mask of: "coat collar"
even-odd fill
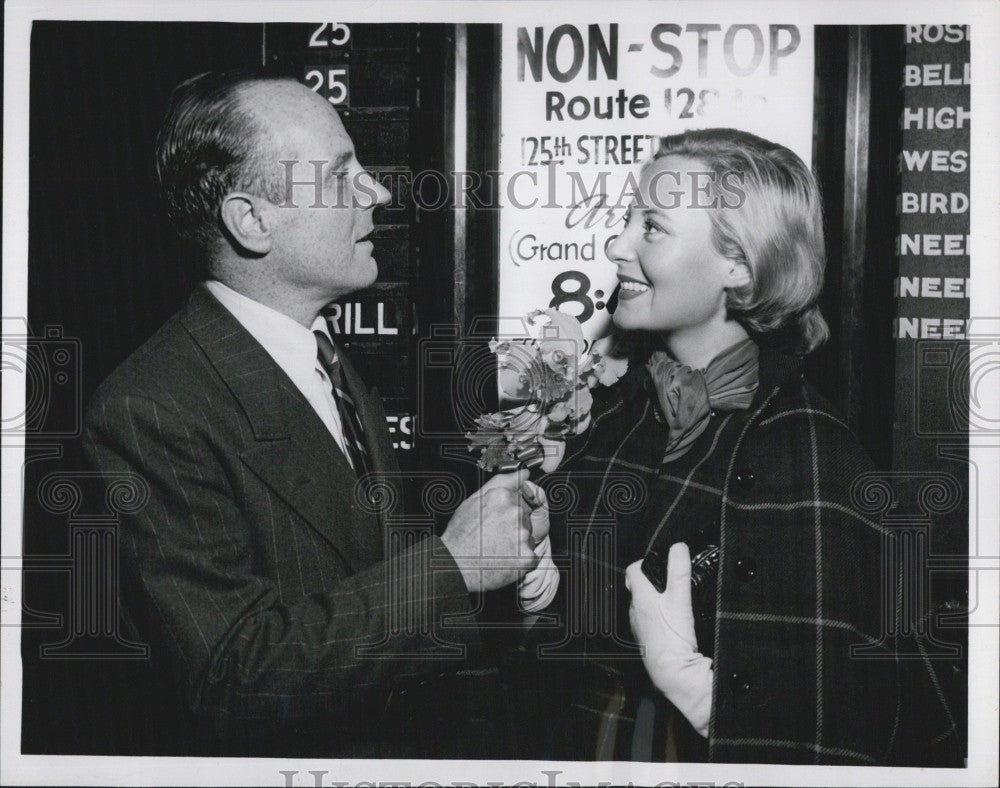
[[[242,407],[257,440],[263,441],[288,438],[292,433],[292,423],[287,412],[275,404],[285,402],[295,387],[263,348],[222,304],[201,284],[193,291],[180,316],[181,323],[199,346]]]
[[[356,490],[358,478],[324,425],[304,396],[258,342],[243,327],[203,286],[197,287],[180,315],[180,321],[234,396],[250,424],[256,443],[240,454],[244,463],[334,546],[356,570],[382,556],[380,518],[366,506]],[[386,426],[374,422],[368,394],[356,372],[345,362],[344,375],[352,392],[367,436]],[[376,473],[392,470],[378,451],[372,455]]]
[[[788,355],[765,344],[758,342],[759,352],[759,385],[750,410],[758,408],[777,389],[802,379],[803,362],[801,357]]]

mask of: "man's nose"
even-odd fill
[[[383,186],[378,181],[369,171],[363,171],[359,176],[359,206],[363,209],[371,209],[377,206],[387,204],[391,198],[390,192]]]

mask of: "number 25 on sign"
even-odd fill
[[[325,22],[316,27],[310,37],[308,44],[309,48],[317,48],[343,46],[347,44],[351,35],[350,27],[346,24],[337,22],[333,23]]]
[[[345,65],[339,66],[307,66],[305,71],[304,80],[307,86],[315,92],[323,96],[332,104],[338,106],[349,106],[349,68]]]

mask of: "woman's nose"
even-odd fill
[[[618,235],[613,237],[606,246],[605,251],[606,255],[610,261],[619,264],[630,262],[635,259],[635,254],[633,246],[628,236],[627,231],[623,231]]]

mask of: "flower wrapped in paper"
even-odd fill
[[[502,396],[513,406],[499,412],[477,417],[475,431],[467,434],[472,452],[479,455],[479,466],[489,471],[509,471],[521,467],[539,467],[546,472],[554,470],[562,459],[566,436],[581,433],[589,426],[592,401],[591,389],[598,385],[613,385],[627,370],[627,360],[609,356],[610,338],[587,344],[581,326],[574,317],[551,308],[528,313],[528,324],[539,329],[539,336],[491,341],[490,349],[498,358],[498,383]]]

